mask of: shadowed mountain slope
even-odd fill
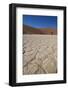
[[[26,34],[43,34],[50,35],[48,34],[52,35],[56,35],[57,34],[57,30],[50,28],[35,28],[30,26],[24,25],[23,26],[23,33]]]

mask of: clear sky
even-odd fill
[[[23,21],[24,25],[26,25],[37,28],[52,28],[57,29],[57,16],[44,16],[30,15],[23,15]]]

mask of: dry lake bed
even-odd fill
[[[51,73],[49,74],[57,73],[57,35],[36,35],[38,34],[34,35],[36,34],[32,35],[24,34],[23,38],[24,36],[23,45],[23,73],[24,75],[37,74],[48,74]]]

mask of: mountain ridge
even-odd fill
[[[27,25],[23,25],[23,34],[43,34],[52,35],[56,35],[57,34],[57,30],[52,28],[35,28]]]

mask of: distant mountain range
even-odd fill
[[[57,34],[57,30],[50,28],[35,28],[30,26],[24,25],[23,26],[23,33],[26,34],[43,34],[52,35],[56,35]]]

